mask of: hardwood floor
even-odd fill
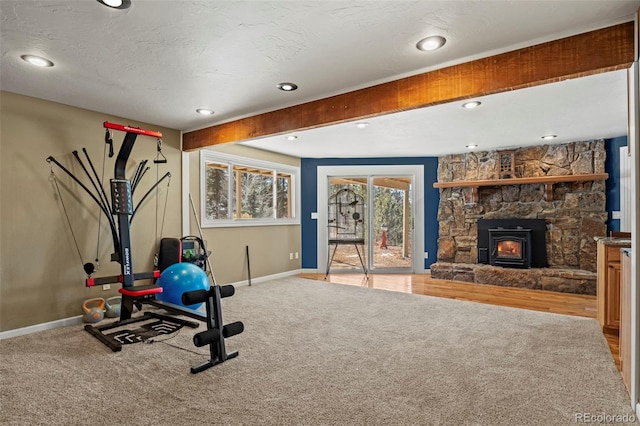
[[[331,274],[327,277],[327,281],[338,284],[354,285],[358,286],[461,300],[547,312],[592,318],[596,318],[597,301],[595,296],[572,294],[489,285],[434,279],[430,275],[370,274],[367,280],[363,274],[350,273],[346,274]],[[605,334],[613,359],[620,370],[618,336]],[[325,274],[309,273],[300,273],[299,277],[323,281]]]

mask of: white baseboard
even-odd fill
[[[0,340],[8,339],[14,337],[20,336],[36,332],[48,330],[56,328],[61,327],[80,324],[82,323],[82,315],[71,317],[53,321],[45,323],[38,324],[17,329],[0,332]]]
[[[291,276],[296,275],[303,272],[302,268],[297,270],[293,270],[271,275],[264,276],[256,278],[251,278],[251,284],[265,282],[280,278],[283,278]],[[249,280],[244,280],[236,282],[225,284],[227,285],[240,286],[249,286]]]
[[[43,331],[65,326],[81,324],[82,322],[82,315],[77,316],[25,327],[17,329],[0,332],[0,340],[7,339],[36,332]],[[304,270],[298,269],[276,274],[255,278],[252,278],[252,283],[259,283],[269,281],[276,279],[283,278],[301,273]],[[249,284],[248,280],[241,281],[229,284],[236,286],[248,286]]]
[[[313,274],[324,273],[324,271],[321,271],[317,268],[304,268],[299,270],[295,273],[311,273]],[[423,271],[419,272],[416,273],[416,275],[426,274],[430,274],[431,273],[430,269],[424,269]],[[351,272],[341,271],[338,273],[349,273]],[[363,273],[360,271],[354,271],[354,273]],[[409,274],[411,273],[403,272],[403,274]]]

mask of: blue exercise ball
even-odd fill
[[[195,290],[208,290],[210,287],[208,277],[204,270],[192,263],[183,262],[174,264],[166,268],[161,274],[156,283],[159,286],[163,288],[163,292],[158,294],[156,298],[161,301],[195,310],[202,306],[202,303],[185,306],[182,302],[182,293]]]

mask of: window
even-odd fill
[[[278,173],[276,183],[276,203],[277,207],[276,212],[276,218],[292,218],[294,217],[291,212],[291,207],[290,200],[292,199],[291,192],[293,176],[289,173]]]
[[[298,167],[252,159],[203,150],[201,154],[201,198],[202,224],[207,227],[224,226],[245,226],[291,224],[299,224],[296,189],[299,172]]]
[[[228,165],[219,163],[212,162],[206,164],[206,191],[205,216],[209,219],[228,219],[229,185],[229,180]]]

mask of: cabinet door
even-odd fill
[[[622,378],[628,392],[630,394],[631,372],[631,282],[631,260],[629,254],[622,256],[621,269],[621,309],[619,347]]]
[[[610,328],[619,329],[620,319],[620,264],[617,262],[612,262],[608,264],[607,273],[607,285],[605,290],[606,294],[605,321],[605,326]]]

